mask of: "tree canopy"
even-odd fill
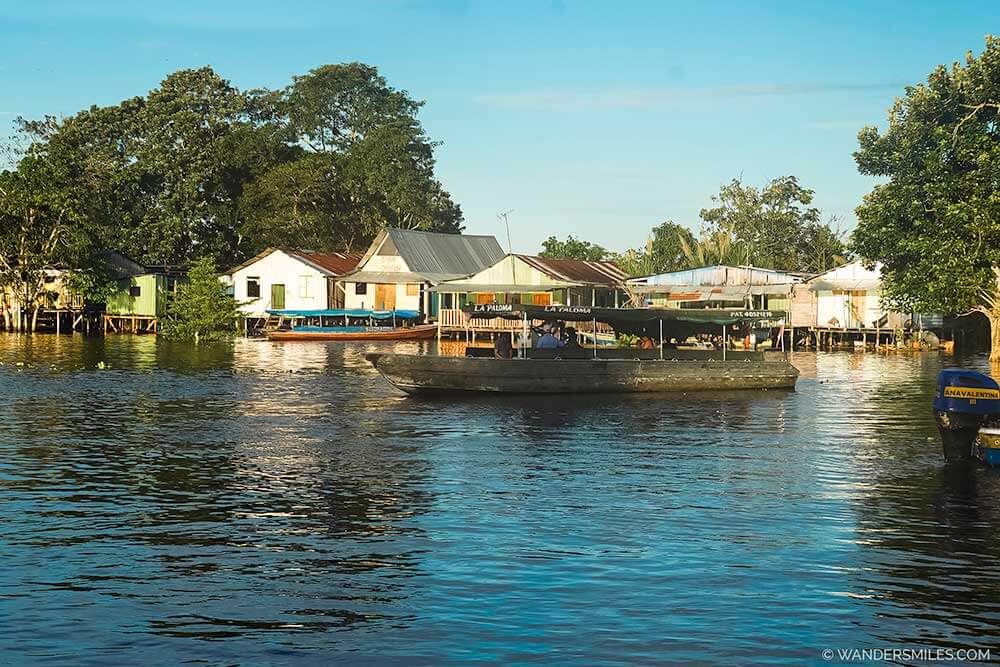
[[[570,259],[592,261],[602,261],[608,259],[610,253],[601,246],[569,235],[564,242],[553,236],[548,237],[543,243],[543,249],[539,256],[554,259]]]
[[[977,58],[971,51],[963,63],[937,67],[922,84],[907,87],[905,96],[896,100],[888,115],[888,128],[864,127],[858,135],[859,145],[855,158],[860,172],[885,180],[871,191],[857,209],[859,223],[852,236],[852,248],[868,263],[882,263],[883,297],[888,304],[905,311],[959,313],[977,310],[989,317],[993,330],[993,359],[1000,359],[1000,303],[996,300],[1000,267],[1000,40],[988,36],[984,50]]]
[[[739,258],[739,263],[781,270],[819,273],[842,263],[845,250],[840,234],[831,225],[821,222],[819,209],[811,205],[815,191],[802,187],[795,176],[785,176],[774,179],[761,188],[745,185],[738,178],[721,187],[720,192],[712,198],[715,206],[701,210],[700,216],[704,222],[703,239],[712,239],[715,245],[719,246],[721,235],[731,238],[731,252]]]
[[[163,336],[172,339],[194,341],[229,338],[235,334],[235,326],[240,314],[235,300],[227,293],[225,285],[220,281],[213,260],[204,256],[193,263],[188,273],[188,280],[178,285],[177,291],[168,304],[167,316],[162,326]]]
[[[208,67],[174,72],[146,95],[105,107],[91,107],[63,120],[21,121],[21,134],[36,152],[45,152],[56,169],[66,173],[64,198],[82,187],[88,192],[81,219],[86,219],[97,246],[124,253],[140,262],[178,265],[207,255],[226,265],[240,261],[271,245],[306,247],[317,250],[351,250],[367,243],[386,225],[450,232],[462,230],[462,212],[434,176],[433,143],[425,134],[416,116],[422,103],[391,87],[375,68],[358,63],[322,66],[294,79],[284,90],[240,90]]]

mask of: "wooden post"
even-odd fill
[[[723,344],[722,349],[723,350],[722,355],[722,360],[725,361],[726,359],[727,337],[727,332],[726,327],[727,326],[723,325],[723,335],[722,340]]]
[[[663,330],[663,322],[662,317],[659,321],[659,332],[660,344],[659,357],[662,361],[664,357],[663,346],[664,348]],[[595,333],[595,346],[596,344],[596,331]]]
[[[594,344],[594,358],[596,359],[598,356],[598,351],[596,331],[596,317],[592,321],[592,332]]]
[[[61,314],[59,310],[55,310],[56,324],[56,333],[59,334],[61,333],[61,319],[60,314]]]
[[[789,344],[790,351],[794,352],[795,330],[793,325],[791,328],[790,326],[790,346]]]

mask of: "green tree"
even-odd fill
[[[18,158],[16,169],[0,173],[0,291],[6,291],[10,299],[10,310],[4,309],[4,328],[35,329],[38,314],[49,298],[46,280],[48,271],[84,265],[86,259],[92,252],[93,230],[88,226],[85,211],[86,188],[81,183],[85,179],[43,141],[35,141],[35,134],[22,129],[21,138],[26,144],[22,151],[13,153]]]
[[[979,58],[968,52],[964,63],[937,67],[923,84],[907,87],[905,97],[897,99],[889,114],[887,130],[867,126],[858,133],[860,147],[854,155],[861,173],[882,178],[857,209],[859,223],[852,237],[852,248],[868,263],[882,262],[883,298],[888,305],[904,311],[958,313],[977,311],[988,317],[992,332],[991,361],[1000,361],[1000,179],[1000,40],[990,35]]]
[[[348,249],[366,244],[385,226],[455,233],[462,231],[463,213],[434,175],[433,143],[427,138],[415,114],[423,104],[388,85],[375,68],[358,63],[325,65],[297,78],[282,94],[280,105],[285,115],[290,142],[304,151],[293,166],[283,163],[247,189],[249,205],[245,207],[248,236],[271,238],[285,234],[285,219],[294,219],[297,233],[305,231],[312,249]],[[324,192],[312,195],[320,187]]]
[[[812,251],[809,244],[803,245],[803,238],[809,235],[812,239],[811,243],[822,241],[833,245],[829,250],[831,255],[844,255],[843,246],[837,235],[820,221],[820,211],[811,205],[815,191],[801,186],[795,176],[786,176],[772,180],[761,189],[746,185],[736,178],[721,188],[719,193],[713,197],[714,207],[702,209],[700,216],[705,224],[705,235],[718,240],[717,233],[724,233],[730,235],[737,254],[742,258],[738,263],[791,271],[820,271],[816,259],[827,255]]]
[[[23,133],[49,153],[58,154],[71,179],[63,185],[87,193],[85,215],[98,247],[119,251],[143,263],[183,264],[206,254],[227,265],[252,256],[268,245],[302,245],[323,251],[362,247],[385,225],[453,232],[462,230],[462,212],[435,177],[433,149],[415,115],[422,104],[389,86],[374,68],[354,63],[324,66],[296,79],[286,89],[241,91],[209,68],[175,71],[148,94],[105,107],[92,107],[67,118],[22,122]]]
[[[194,341],[229,338],[235,334],[237,320],[241,315],[236,302],[219,279],[214,262],[210,257],[204,257],[195,261],[189,270],[187,282],[179,284],[175,295],[168,305],[168,314],[162,328],[162,334],[169,339]]]
[[[569,235],[563,242],[555,236],[550,236],[543,243],[543,249],[538,256],[554,259],[570,259],[590,261],[602,261],[608,258],[610,253],[601,246]]]
[[[716,265],[742,265],[746,263],[745,255],[730,232],[720,229],[709,232],[705,232],[697,239],[690,243],[685,239],[682,244],[682,249],[687,265],[681,268],[697,268]]]

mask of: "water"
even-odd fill
[[[928,407],[941,360],[937,356],[795,355],[802,374],[797,392],[676,396],[505,398],[452,401],[407,399],[383,382],[364,359],[364,344],[240,342],[194,348],[143,337],[21,337],[0,335],[0,662],[19,664],[375,662],[411,665],[478,661],[613,664],[691,660],[718,662],[819,663],[821,649],[878,647],[995,648],[1000,630],[1000,474],[984,469],[946,470]]]

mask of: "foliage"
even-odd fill
[[[63,166],[40,151],[33,151],[23,156],[16,171],[7,171],[0,174],[0,287],[10,291],[17,307],[15,327],[22,327],[21,312],[32,312],[34,317],[46,294],[46,271],[55,267],[74,266],[89,253],[89,238],[81,232],[79,221],[80,207],[72,188],[65,186],[69,176]]]
[[[702,237],[714,246],[716,254],[721,254],[724,235],[731,238],[730,246],[726,251],[739,259],[728,263],[746,264],[780,270],[818,273],[829,268],[831,263],[845,255],[844,247],[839,235],[827,224],[821,223],[819,209],[811,207],[814,191],[801,186],[795,176],[785,176],[773,180],[760,189],[745,185],[737,178],[724,185],[713,199],[717,206],[700,210],[700,216],[705,224]]]
[[[678,270],[687,267],[684,249],[685,244],[694,244],[694,237],[690,230],[683,226],[668,220],[653,228],[644,249],[629,249],[622,253],[613,255],[611,259],[631,277],[659,274]]]
[[[886,131],[867,126],[858,133],[859,148],[855,156],[860,172],[886,180],[871,191],[857,209],[859,223],[852,237],[853,250],[869,263],[882,263],[883,297],[887,304],[905,311],[959,313],[977,309],[989,317],[993,328],[993,359],[1000,359],[1000,301],[997,293],[1000,270],[1000,60],[1000,39],[987,37],[985,49],[977,59],[970,51],[963,65],[939,66],[927,77],[927,83],[908,87],[904,98],[897,99],[890,112]]]
[[[57,181],[58,197],[70,200],[85,192],[77,210],[95,247],[118,251],[142,263],[181,264],[203,255],[231,265],[271,245],[309,247],[320,251],[358,248],[371,240],[381,227],[391,225],[450,232],[461,231],[462,212],[434,176],[433,143],[427,138],[415,115],[422,104],[394,89],[371,67],[355,63],[323,66],[297,78],[286,89],[241,91],[209,68],[176,71],[146,95],[105,107],[92,107],[67,118],[20,122],[21,138],[36,152],[58,157],[54,164],[68,177]]]
[[[539,256],[554,259],[570,259],[590,261],[603,261],[609,257],[609,252],[601,246],[569,235],[564,242],[553,236],[548,237],[543,243],[543,249]]]
[[[235,324],[240,315],[237,304],[220,280],[213,259],[204,256],[193,263],[188,273],[188,281],[178,285],[176,293],[168,305],[168,315],[162,327],[162,333],[166,338],[193,341],[228,338],[235,334]]]

